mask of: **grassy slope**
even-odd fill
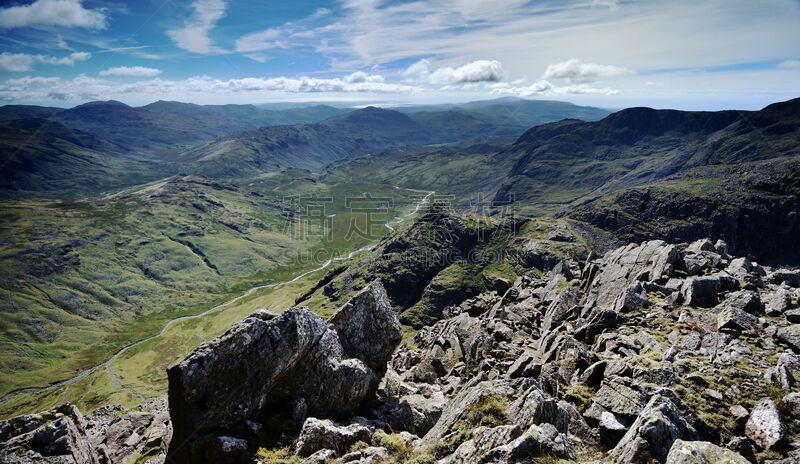
[[[386,231],[376,226],[372,237],[344,237],[351,218],[362,222],[364,217],[350,213],[345,206],[345,197],[359,195],[368,190],[373,196],[390,195],[401,210],[418,194],[385,186],[371,187],[356,184],[325,185],[307,171],[293,171],[250,180],[245,187],[235,190],[230,185],[189,178],[160,182],[106,199],[69,202],[22,201],[5,203],[0,211],[4,226],[0,232],[3,278],[0,296],[3,317],[0,323],[0,393],[26,387],[39,386],[74,375],[78,371],[105,359],[123,345],[157,332],[167,320],[181,314],[194,314],[258,283],[282,280],[314,265],[295,256],[304,250],[322,249],[321,260],[365,245]],[[333,197],[334,201],[328,210],[335,233],[326,241],[313,227],[309,236],[291,235],[281,211],[285,196],[299,193]],[[392,218],[395,211],[375,215],[376,220],[384,221]]]

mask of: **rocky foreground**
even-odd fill
[[[800,271],[764,268],[746,259],[728,256],[725,243],[701,240],[689,245],[671,245],[656,241],[628,245],[584,262],[561,262],[543,277],[521,276],[514,283],[495,281],[494,290],[443,309],[444,318],[401,345],[402,331],[379,279],[370,283],[327,321],[298,306],[278,316],[259,311],[169,369],[169,400],[144,405],[139,412],[106,406],[85,417],[72,405],[0,422],[0,462],[105,463],[327,463],[428,463],[531,462],[700,463],[800,463],[800,345]]]

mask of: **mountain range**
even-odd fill
[[[198,433],[197,450],[168,451],[179,462],[298,462],[312,452],[367,462],[372,451],[396,462],[473,462],[488,452],[502,462],[525,462],[524,456],[670,462],[677,439],[712,445],[761,460],[799,457],[800,415],[793,411],[800,363],[781,350],[800,346],[799,288],[800,184],[800,98],[773,104],[758,111],[701,112],[640,108],[611,111],[556,102],[501,99],[467,104],[385,108],[305,104],[204,106],[162,101],[136,108],[117,102],[93,102],[69,109],[29,106],[0,107],[0,221],[0,416],[45,410],[67,400],[77,404],[0,424],[1,448],[24,454],[43,445],[25,434],[58,429],[88,456],[111,455],[110,462],[165,462],[170,433],[186,440]],[[760,407],[792,420],[774,444],[746,428]],[[646,434],[654,420],[675,431],[667,446]],[[312,445],[315,436],[345,436],[344,430],[359,430],[361,439]],[[481,433],[499,434],[495,446],[482,451]],[[238,397],[227,389],[231,380],[248,388]],[[266,383],[239,379],[252,369]],[[85,429],[77,409],[93,412]],[[747,408],[737,419],[729,416],[737,404]],[[128,409],[144,401],[146,412]]]

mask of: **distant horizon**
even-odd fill
[[[91,103],[99,103],[118,102],[133,108],[139,108],[160,102],[187,104],[192,104],[200,106],[249,105],[273,109],[268,106],[288,105],[292,107],[300,107],[325,105],[343,109],[362,109],[370,106],[388,109],[400,109],[409,107],[444,106],[451,105],[455,106],[478,102],[507,101],[521,100],[528,101],[567,103],[585,107],[593,107],[614,112],[635,107],[645,107],[660,110],[701,111],[725,111],[729,110],[756,111],[772,104],[800,98],[800,95],[781,100],[767,102],[760,105],[756,103],[747,107],[734,107],[730,106],[715,108],[679,108],[663,106],[639,105],[632,105],[621,107],[614,107],[577,103],[562,99],[543,98],[505,97],[483,98],[458,101],[446,101],[438,103],[412,102],[328,100],[289,100],[267,101],[259,103],[200,103],[188,101],[160,99],[140,104],[131,104],[117,99],[97,100],[91,100],[71,105],[60,105],[56,102],[45,104],[11,103],[3,103],[0,107],[9,106],[36,106],[69,109]]]

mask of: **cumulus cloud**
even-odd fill
[[[85,9],[80,0],[37,0],[30,4],[5,8],[0,9],[0,28],[12,28],[32,26],[56,26],[79,27],[94,29],[106,29],[106,19],[104,14],[100,9],[91,10]]]
[[[580,84],[564,86],[557,86],[546,80],[542,79],[527,85],[519,85],[515,86],[503,83],[493,85],[491,92],[492,94],[507,95],[522,97],[541,96],[555,96],[572,95],[589,94],[618,95],[619,91],[609,88],[599,88],[593,87],[587,84]]]
[[[599,80],[617,77],[632,73],[628,68],[592,63],[582,63],[576,59],[571,59],[567,61],[549,65],[546,69],[542,79],[565,79],[574,84],[582,84],[594,82]]]
[[[385,81],[385,79],[383,76],[374,74],[368,74],[362,71],[357,71],[345,77],[344,81],[351,84],[366,83],[370,82],[371,83],[377,82],[381,83]]]
[[[23,72],[31,70],[35,63],[41,63],[72,66],[75,62],[88,60],[92,55],[87,52],[76,52],[64,57],[56,57],[45,55],[32,55],[21,53],[15,54],[4,52],[0,55],[0,71]]]
[[[74,65],[75,62],[80,61],[85,61],[91,58],[91,53],[87,52],[74,52],[69,55],[64,57],[59,58],[43,55],[37,55],[35,58],[39,61],[44,63],[53,64],[69,65],[70,66]]]
[[[32,68],[34,61],[34,57],[31,55],[20,53],[15,54],[4,52],[0,55],[0,72],[12,71],[13,72],[21,72],[28,71]]]
[[[162,71],[158,69],[139,66],[121,66],[119,67],[115,67],[100,71],[99,75],[104,76],[125,76],[148,77],[159,75]]]
[[[247,97],[292,94],[325,93],[411,93],[423,90],[409,85],[385,83],[382,76],[356,72],[344,78],[281,77],[273,78],[247,78],[222,80],[204,76],[199,76],[181,80],[168,80],[157,78],[132,82],[122,82],[92,77],[82,74],[70,80],[61,80],[57,78],[29,77],[8,80],[0,84],[0,99],[8,101],[45,101],[53,98],[56,93],[63,99],[73,101],[78,100],[123,99],[135,98],[150,100],[165,97],[193,100],[193,96],[214,95],[229,99],[238,95]]]
[[[224,0],[195,0],[192,4],[194,12],[191,18],[183,28],[167,31],[167,35],[181,48],[194,53],[205,54],[217,54],[226,52],[221,48],[214,45],[208,34],[220,19],[225,16],[225,12],[227,5]]]
[[[787,60],[778,64],[778,67],[783,68],[800,68],[800,60]]]
[[[478,60],[455,68],[451,67],[444,67],[433,70],[431,64],[428,60],[424,59],[413,64],[405,70],[404,75],[409,81],[425,82],[433,84],[448,85],[456,85],[499,82],[505,78],[506,73],[499,61],[493,60]]]

